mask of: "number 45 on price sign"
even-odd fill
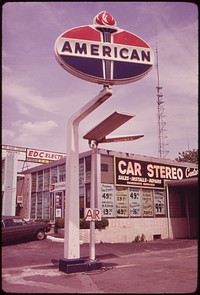
[[[86,208],[85,211],[85,215],[84,217],[86,221],[96,221],[94,220],[100,221],[101,219],[101,210],[97,208],[93,209],[89,208]]]

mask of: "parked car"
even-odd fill
[[[40,222],[26,221],[22,218],[18,216],[2,216],[2,244],[5,245],[11,243],[17,243],[23,240],[29,240],[33,239],[42,240],[46,238],[46,233],[50,231],[51,227],[51,223]]]

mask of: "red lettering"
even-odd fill
[[[94,212],[94,214],[93,219],[98,220],[100,220],[101,219],[99,215],[100,215],[100,213],[99,209],[95,209]]]
[[[31,149],[28,153],[28,156],[32,156],[33,155],[33,151]]]
[[[93,218],[92,210],[90,208],[87,212],[86,217],[85,215],[86,220],[88,218]]]

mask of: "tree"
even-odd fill
[[[176,161],[183,162],[195,163],[196,165],[198,162],[198,149],[194,149],[192,150],[187,150],[183,152],[179,152],[179,154],[178,158],[175,159]]]

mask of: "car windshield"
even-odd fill
[[[16,218],[12,217],[14,218],[7,218],[2,220],[2,228],[7,227],[5,228],[9,227],[21,225],[24,225],[28,223],[23,219],[21,218]]]
[[[13,218],[13,221],[15,226],[27,224],[27,223],[24,219],[20,218]]]

